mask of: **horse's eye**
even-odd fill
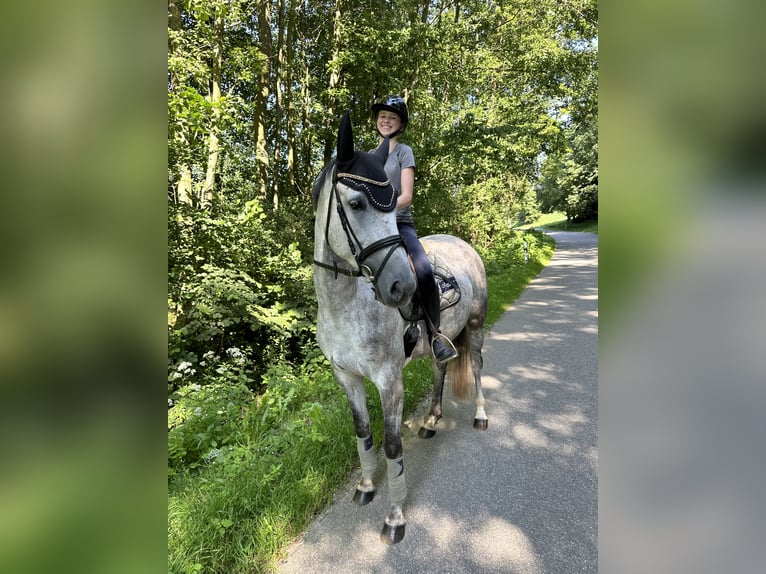
[[[352,210],[364,210],[366,206],[365,202],[362,199],[358,198],[354,198],[349,200],[349,205]]]

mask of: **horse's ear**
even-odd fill
[[[385,165],[387,158],[389,154],[389,137],[385,137],[383,141],[373,153],[377,157],[381,160],[382,164]]]
[[[350,111],[347,111],[342,118],[339,129],[337,148],[337,159],[338,163],[348,162],[354,158],[354,146],[352,129],[350,117]]]

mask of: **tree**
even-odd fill
[[[547,156],[542,167],[538,190],[541,208],[544,212],[561,211],[566,213],[568,219],[576,222],[598,218],[598,145],[597,110],[595,99],[595,89],[573,105],[572,118],[565,123],[564,133],[567,144],[565,149]],[[595,84],[595,71],[592,79]]]
[[[598,106],[597,94],[598,82],[597,47],[595,32],[595,7],[592,7],[585,18],[573,22],[570,26],[581,34],[583,29],[587,32],[580,40],[574,39],[570,42],[571,48],[567,95],[559,117],[566,146],[550,150],[543,162],[538,187],[538,195],[543,212],[564,211],[570,220],[579,221],[598,218],[598,126],[597,122]]]

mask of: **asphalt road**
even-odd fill
[[[300,541],[293,545],[278,571],[285,573],[555,573],[597,573],[597,413],[598,321],[597,236],[589,233],[552,232],[558,246],[552,260],[492,328],[485,339],[483,380],[490,428],[484,432],[472,429],[473,403],[454,401],[445,389],[444,415],[435,438],[422,440],[417,435],[427,404],[404,423],[403,436],[408,489],[406,537],[398,544],[386,547],[378,539],[388,505],[383,456],[379,452],[378,493],[372,503],[360,508],[351,501],[358,472],[324,512],[318,516]]]

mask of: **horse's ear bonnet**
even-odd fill
[[[341,122],[338,135],[337,156],[337,176],[339,181],[352,188],[365,193],[373,206],[377,209],[386,212],[395,210],[399,190],[388,180],[384,167],[388,155],[389,141],[387,137],[379,148],[372,153],[354,150],[353,137],[349,112],[345,113]]]

